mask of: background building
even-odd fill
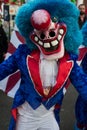
[[[84,0],[84,3],[86,6],[87,9],[87,0]]]
[[[80,4],[84,3],[86,6],[87,8],[87,0],[76,0],[77,2],[77,6]]]

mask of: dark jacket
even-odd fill
[[[84,24],[87,20],[87,16],[85,14],[84,21],[81,21],[80,16],[78,20],[79,27],[81,29]]]
[[[2,25],[0,27],[0,63],[4,60],[6,52],[7,52],[8,46],[8,40],[5,32]]]

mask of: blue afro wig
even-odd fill
[[[78,54],[78,47],[81,45],[82,41],[82,34],[80,30],[79,31],[78,21],[79,11],[75,4],[74,4],[68,0],[29,0],[29,2],[20,7],[15,19],[16,24],[22,36],[26,39],[26,43],[27,43],[29,48],[32,50],[36,48],[36,47],[29,38],[29,34],[33,31],[34,28],[32,27],[30,19],[32,14],[35,10],[42,9],[43,9],[47,10],[50,14],[52,19],[56,18],[56,21],[61,23],[65,23],[67,27],[67,31],[66,35],[64,39],[64,45],[67,52],[71,53]]]
[[[87,21],[83,26],[82,28],[83,40],[83,45],[87,47]]]

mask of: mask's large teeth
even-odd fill
[[[60,34],[63,34],[64,32],[63,28],[62,30],[61,28],[59,31]]]
[[[57,42],[59,41],[55,40],[51,42],[52,46],[55,46],[59,43]]]
[[[34,39],[37,43],[38,40],[38,37],[36,35]]]
[[[37,43],[42,46],[44,44],[42,43],[44,42],[40,41]]]
[[[60,41],[62,37],[61,35],[58,35],[58,41]]]
[[[50,43],[44,43],[44,48],[50,48]]]

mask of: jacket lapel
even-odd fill
[[[58,74],[56,79],[56,83],[54,87],[52,89],[48,95],[49,96],[46,96],[47,99],[53,96],[59,91],[60,91],[60,90],[63,86],[67,80],[72,69],[73,65],[73,61],[71,60],[69,60],[69,55],[67,54],[59,61],[58,70]],[[44,92],[43,94],[43,89],[40,77],[39,69],[40,53],[39,51],[35,52],[37,51],[34,52],[30,55],[27,57],[27,65],[29,74],[33,83],[35,89],[38,93],[40,95],[44,97],[45,97]]]
[[[33,83],[35,89],[38,93],[39,95],[44,96],[43,89],[40,77],[39,70],[39,64],[40,56],[40,52],[38,51],[33,52],[31,55],[30,54],[27,58],[27,65],[29,74]]]
[[[55,85],[49,94],[48,97],[49,98],[53,96],[57,93],[59,92],[57,91],[61,91],[60,90],[64,85],[69,77],[71,71],[73,66],[73,62],[71,59],[69,62],[69,55],[67,54],[59,61],[59,65],[58,74],[56,80],[56,84]]]

